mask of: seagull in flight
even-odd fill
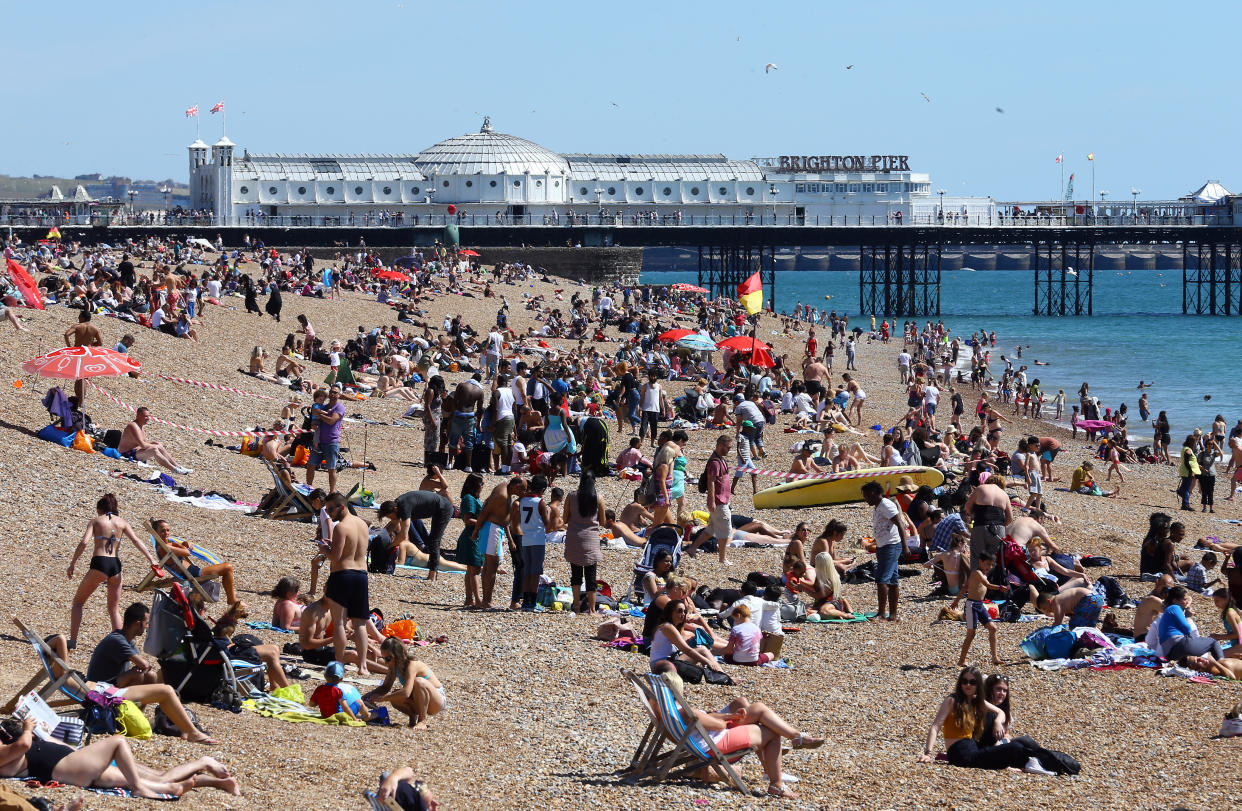
[[[611,106],[618,108],[619,108],[619,105],[615,102],[610,102]]]
[[[773,63],[767,63],[765,66],[765,73],[769,73],[770,71],[779,69],[777,65]]]
[[[854,65],[855,64],[850,64],[845,67],[846,70],[850,70],[853,69]]]
[[[925,92],[920,92],[920,94],[924,100],[930,103],[930,99]]]
[[[1006,113],[1004,109],[998,106],[994,108],[997,113],[1003,114]]]

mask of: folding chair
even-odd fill
[[[215,579],[220,575],[203,575],[196,577],[190,572],[188,566],[158,534],[153,521],[149,523],[150,535],[155,552],[159,557],[159,566],[172,574],[169,578],[157,579],[155,573],[149,569],[135,589],[140,593],[153,588],[165,588],[175,582],[187,584],[209,602],[216,602],[217,598],[202,585]],[[212,565],[223,562],[221,558],[194,544],[190,544],[192,557],[207,565]]]
[[[285,481],[280,470],[268,460],[262,458],[261,461],[271,474],[274,482],[274,503],[258,514],[262,517],[278,520],[305,521],[313,521],[316,514],[307,497],[297,489],[297,485],[291,480]]]
[[[12,620],[34,649],[40,661],[42,668],[0,711],[5,714],[12,713],[23,695],[37,688],[38,695],[52,707],[85,704],[88,688],[86,682],[81,673],[70,668],[40,636],[25,626],[16,616]],[[52,698],[58,693],[62,694],[62,698]],[[60,675],[55,675],[58,668]]]
[[[647,674],[646,678],[654,700],[655,710],[663,736],[673,743],[673,750],[664,756],[658,757],[663,740],[658,738],[650,756],[648,770],[654,770],[653,780],[657,782],[664,780],[674,768],[678,768],[677,775],[706,766],[713,770],[718,776],[729,781],[744,794],[752,793],[732,764],[756,750],[753,746],[724,755],[698,721],[686,700],[675,692],[660,674]]]
[[[663,734],[658,716],[654,709],[655,697],[649,685],[643,677],[626,668],[621,668],[622,675],[635,690],[642,706],[650,719],[642,738],[631,759],[630,763],[622,772],[628,775],[627,782],[635,782],[648,773],[651,762],[662,743]]]

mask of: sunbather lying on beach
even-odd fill
[[[55,782],[87,788],[124,788],[143,798],[154,798],[162,794],[178,797],[197,787],[214,788],[236,796],[241,794],[236,780],[220,762],[210,757],[201,758],[158,772],[137,763],[127,740],[119,735],[104,737],[78,750],[51,740],[44,740],[34,735],[34,722],[28,718],[21,721],[10,718],[0,723],[0,776],[33,779],[45,784]]]

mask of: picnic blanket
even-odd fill
[[[248,699],[242,702],[241,707],[265,717],[271,717],[291,723],[311,723],[327,725],[365,726],[364,722],[349,718],[345,713],[338,713],[328,717],[322,717],[316,709],[307,706],[300,685],[293,684],[285,688],[279,688],[270,695],[265,695],[256,699]]]

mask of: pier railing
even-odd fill
[[[1091,215],[999,214],[922,214],[899,217],[891,215],[839,215],[747,214],[727,215],[679,214],[587,214],[543,215],[474,214],[330,215],[248,215],[237,218],[236,226],[342,228],[402,228],[418,226],[505,227],[523,226],[624,228],[629,227],[719,227],[723,228],[766,227],[931,227],[1041,227],[1226,226],[1235,224],[1230,214],[1142,213],[1104,216]],[[114,226],[131,225],[177,227],[223,225],[210,216],[143,215],[79,216],[63,217],[13,214],[0,216],[0,226]]]

